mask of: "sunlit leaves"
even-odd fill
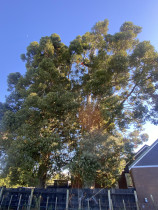
[[[157,117],[158,103],[157,99],[158,59],[158,54],[152,45],[147,41],[139,42],[137,36],[141,31],[141,27],[135,25],[131,22],[126,22],[121,26],[120,31],[112,35],[108,33],[108,19],[95,24],[91,31],[77,37],[67,46],[62,43],[59,35],[55,34],[41,38],[39,42],[31,42],[27,48],[27,52],[21,55],[21,59],[26,62],[26,74],[22,76],[20,73],[13,73],[8,76],[8,86],[10,93],[4,104],[0,104],[0,124],[1,128],[0,139],[0,145],[5,153],[6,157],[6,171],[11,182],[16,183],[9,177],[22,173],[18,178],[17,182],[25,185],[32,183],[43,187],[47,179],[68,164],[73,175],[82,180],[84,186],[88,186],[96,180],[101,186],[108,187],[113,186],[117,180],[118,175],[122,169],[126,161],[132,158],[133,148],[147,140],[147,136],[141,133],[143,124],[148,120],[155,124],[158,123]],[[130,126],[137,131],[128,132]],[[26,178],[28,171],[30,175]]]

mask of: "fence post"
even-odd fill
[[[57,210],[57,198],[56,196],[55,206],[55,210]]]
[[[139,210],[138,200],[136,191],[134,191],[135,200],[136,204],[137,210]]]
[[[22,194],[20,194],[20,196],[18,204],[17,210],[19,210],[20,205],[21,201]]]
[[[35,188],[31,189],[31,192],[29,202],[27,209],[28,210],[32,209],[31,208],[32,201],[34,189]]]
[[[68,210],[69,198],[69,190],[67,188],[66,201],[66,210]]]
[[[0,205],[0,209],[1,209],[4,198],[4,196],[3,194]]]
[[[10,207],[13,195],[12,194],[9,202],[8,209],[9,210],[10,208]]]
[[[78,210],[81,210],[81,198],[79,198],[78,203],[79,201],[79,205]]]
[[[113,206],[112,199],[111,200],[111,209],[113,210]]]
[[[41,196],[42,198],[41,194],[39,197],[38,204],[38,210],[40,210],[41,200]]]
[[[111,200],[110,190],[108,190],[108,196],[109,206],[109,210],[112,210],[112,206],[111,203],[112,205]]]
[[[4,189],[2,186],[0,193],[0,201],[3,193],[3,189]]]
[[[48,208],[49,196],[47,196],[46,209],[47,210]]]
[[[87,200],[88,204],[88,210],[90,210],[89,201],[89,199]]]
[[[99,210],[103,210],[101,208],[101,202],[99,198]]]
[[[126,207],[124,199],[123,198],[123,202],[124,210],[126,210]]]

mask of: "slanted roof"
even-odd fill
[[[149,147],[150,146],[145,144],[135,155],[135,160],[145,152]]]
[[[131,168],[135,168],[148,167],[158,167],[158,138],[152,145],[145,150],[142,150],[145,152],[141,153],[141,155],[129,166],[129,170],[131,170]]]

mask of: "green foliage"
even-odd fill
[[[2,149],[1,156],[5,156],[5,163],[3,173],[6,177],[6,183],[23,185],[28,186],[44,186],[46,181],[56,174],[61,172],[63,167],[68,166],[73,176],[80,177],[84,186],[89,186],[96,181],[102,186],[109,187],[115,184],[116,180],[126,161],[132,159],[133,149],[143,142],[147,140],[147,136],[142,133],[142,125],[147,121],[158,124],[157,116],[158,104],[157,98],[158,58],[158,54],[148,40],[140,43],[136,36],[141,32],[141,27],[135,25],[131,22],[125,22],[121,27],[119,32],[112,35],[108,33],[108,19],[95,24],[91,32],[87,32],[82,36],[78,36],[67,46],[62,43],[59,35],[55,34],[41,38],[39,42],[32,42],[27,48],[27,52],[21,55],[21,59],[25,62],[27,71],[23,76],[19,73],[10,74],[8,77],[8,87],[10,94],[7,98],[4,104],[0,103],[0,146]],[[130,126],[133,126],[133,132],[129,133]]]
[[[96,182],[101,185],[99,186],[105,187],[109,187],[113,185],[116,181],[120,173],[120,172],[123,168],[125,163],[123,157],[122,158],[123,150],[123,146],[124,146],[122,137],[117,134],[114,136],[108,134],[104,134],[98,133],[95,131],[94,133],[88,134],[84,136],[81,140],[75,157],[73,162],[71,163],[70,164],[70,171],[76,179],[79,177],[84,185],[84,187],[91,187]]]
[[[106,19],[104,21],[100,21],[95,24],[92,29],[93,32],[99,34],[106,35],[108,30],[109,21]]]

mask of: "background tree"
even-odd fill
[[[91,31],[86,33],[82,36],[78,36],[72,41],[68,47],[63,44],[57,34],[53,34],[49,37],[42,37],[39,43],[34,41],[28,46],[26,54],[21,55],[22,60],[26,62],[27,73],[23,76],[18,73],[8,75],[8,87],[10,94],[7,98],[5,104],[0,104],[1,114],[1,134],[0,143],[5,159],[5,174],[11,174],[14,179],[9,181],[25,185],[37,185],[43,187],[47,179],[57,171],[61,170],[63,166],[68,165],[73,175],[80,178],[85,186],[90,186],[96,179],[104,187],[111,187],[116,181],[119,173],[124,165],[126,160],[132,158],[133,148],[147,140],[147,135],[141,134],[142,130],[142,125],[148,120],[155,124],[158,124],[157,111],[157,98],[158,58],[158,54],[148,40],[140,43],[136,36],[141,32],[141,27],[137,26],[130,22],[125,22],[121,27],[119,32],[113,35],[107,34],[108,30],[108,19],[95,24]],[[129,133],[130,126],[133,126],[134,131]]]
[[[82,129],[82,136],[97,133],[101,133],[104,140],[104,150],[100,149],[97,156],[92,152],[91,145],[95,150],[95,146],[89,142],[89,146],[84,151],[81,146],[81,152],[76,151],[76,163],[80,169],[75,170],[76,166],[72,163],[72,171],[81,171],[77,176],[86,183],[86,177],[90,182],[90,177],[96,179],[103,186],[109,186],[113,184],[118,176],[119,172],[122,168],[122,162],[121,157],[128,162],[132,157],[133,149],[144,141],[147,141],[148,137],[146,134],[141,134],[143,124],[148,120],[157,125],[157,115],[156,110],[157,104],[155,100],[157,96],[158,57],[158,55],[153,46],[147,41],[141,42],[137,39],[137,35],[141,32],[141,27],[137,26],[130,22],[125,22],[121,27],[119,32],[113,35],[107,34],[108,28],[108,20],[96,23],[91,32],[82,36],[78,36],[75,40],[70,43],[70,47],[72,59],[76,66],[74,67],[76,86],[81,93],[82,101],[81,107],[79,113],[79,118]],[[108,139],[106,135],[111,135],[111,142],[112,148],[111,157],[105,148],[111,148],[108,144]],[[131,125],[136,131],[129,133],[128,129]],[[104,155],[104,161],[99,161],[103,153]],[[95,142],[99,143],[97,137],[95,137]],[[94,163],[94,171],[91,170]],[[96,167],[95,160],[99,168]],[[87,157],[85,151],[89,154]],[[108,184],[106,180],[110,180]],[[85,163],[87,159],[87,164]]]

